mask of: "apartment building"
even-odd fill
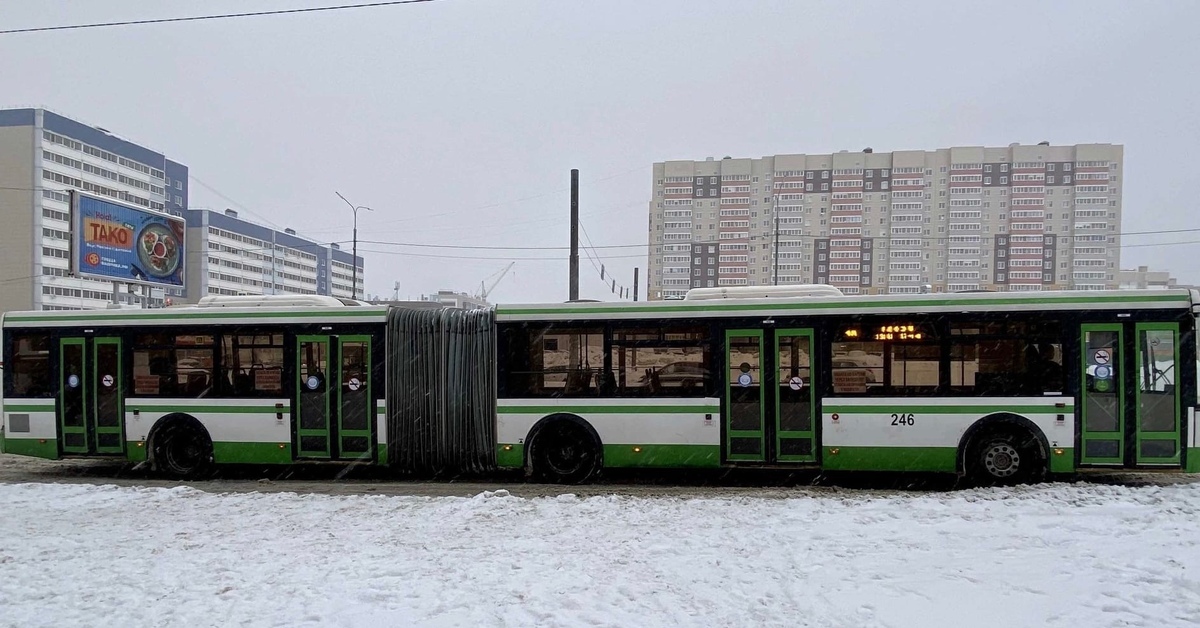
[[[354,287],[355,258],[336,244],[325,245],[300,236],[291,228],[279,230],[247,221],[230,208],[222,212],[195,208],[184,213],[187,223],[186,234],[188,301],[194,302],[204,295],[230,295],[294,294],[325,295],[346,298],[362,298],[364,281],[362,257],[357,258],[357,291]]]
[[[1122,146],[1111,144],[1052,146],[1045,142],[1035,145],[1013,144],[1003,148],[971,147],[877,153],[870,150],[814,155],[799,154],[697,161],[669,161],[654,164],[649,217],[648,295],[652,299],[677,298],[696,287],[815,283],[834,285],[847,294],[892,294],[970,291],[1096,290],[1116,288],[1120,257]]]
[[[181,296],[181,291],[170,289],[116,286],[110,280],[73,277],[70,268],[72,233],[69,193],[72,189],[142,209],[181,215],[188,203],[188,167],[168,159],[160,152],[122,138],[101,127],[89,125],[41,108],[0,109],[0,212],[6,221],[0,237],[0,311],[84,309],[107,308],[112,301],[161,305],[166,297]]]

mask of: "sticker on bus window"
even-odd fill
[[[867,390],[867,371],[864,369],[834,369],[833,374],[834,393],[865,393]]]
[[[282,389],[281,371],[276,369],[259,369],[254,371],[254,383],[255,389],[262,391],[277,391]]]
[[[158,395],[160,388],[160,378],[155,375],[134,375],[134,391],[136,395]]]
[[[69,388],[75,388],[79,386],[80,378],[76,375],[72,374],[67,377],[67,383]]]
[[[314,375],[310,375],[306,380],[306,385],[309,390],[315,390],[319,387],[320,383],[320,379]]]

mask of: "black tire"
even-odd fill
[[[151,442],[155,469],[169,477],[180,479],[194,479],[206,476],[211,472],[213,461],[213,446],[210,438],[204,429],[193,421],[175,419],[170,420],[156,430]]]
[[[981,486],[1005,486],[1037,482],[1045,476],[1046,462],[1036,437],[1023,430],[1010,429],[985,432],[973,439],[967,454],[967,476],[973,484]]]
[[[534,478],[540,481],[563,484],[580,484],[592,478],[598,470],[601,462],[601,450],[600,445],[590,431],[580,424],[570,420],[557,420],[541,428],[531,443],[529,455]]]

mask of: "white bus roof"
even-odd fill
[[[842,315],[869,313],[904,315],[918,313],[961,312],[976,311],[989,312],[1169,309],[1191,310],[1194,302],[1192,292],[1185,289],[1150,290],[934,293],[930,294],[766,297],[762,298],[725,298],[624,302],[498,305],[496,309],[498,321],[549,320],[667,319],[726,316]]]
[[[3,327],[10,328],[103,326],[129,325],[156,326],[199,324],[238,325],[255,324],[384,323],[389,307],[372,305],[350,306],[333,299],[337,304],[322,303],[322,305],[233,303],[182,305],[165,308],[7,312],[3,318]]]

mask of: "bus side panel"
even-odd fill
[[[498,431],[497,465],[506,468],[522,467],[524,463],[524,448],[531,429],[544,417],[558,413],[578,416],[589,423],[596,431],[603,445],[604,467],[689,468],[716,467],[720,465],[720,404],[717,398],[606,398],[592,399],[504,399],[499,402],[497,421]]]
[[[55,401],[51,399],[11,399],[5,401],[3,408],[3,427],[0,439],[0,450],[4,453],[50,459],[60,458],[57,439],[57,419]]]
[[[291,429],[291,401],[287,399],[192,399],[130,398],[126,401],[126,430],[127,450],[131,459],[146,459],[146,441],[156,422],[163,417],[172,414],[184,414],[197,419],[207,430],[213,442],[214,462],[221,463],[285,464],[293,461]]]
[[[1074,467],[1074,402],[1068,397],[1029,397],[1007,398],[959,397],[923,398],[900,397],[896,398],[829,398],[822,401],[822,467],[827,470],[939,472],[957,472],[958,447],[967,430],[980,419],[1000,413],[1012,414],[1026,418],[1041,430],[1050,448],[1050,472],[1070,472]]]

